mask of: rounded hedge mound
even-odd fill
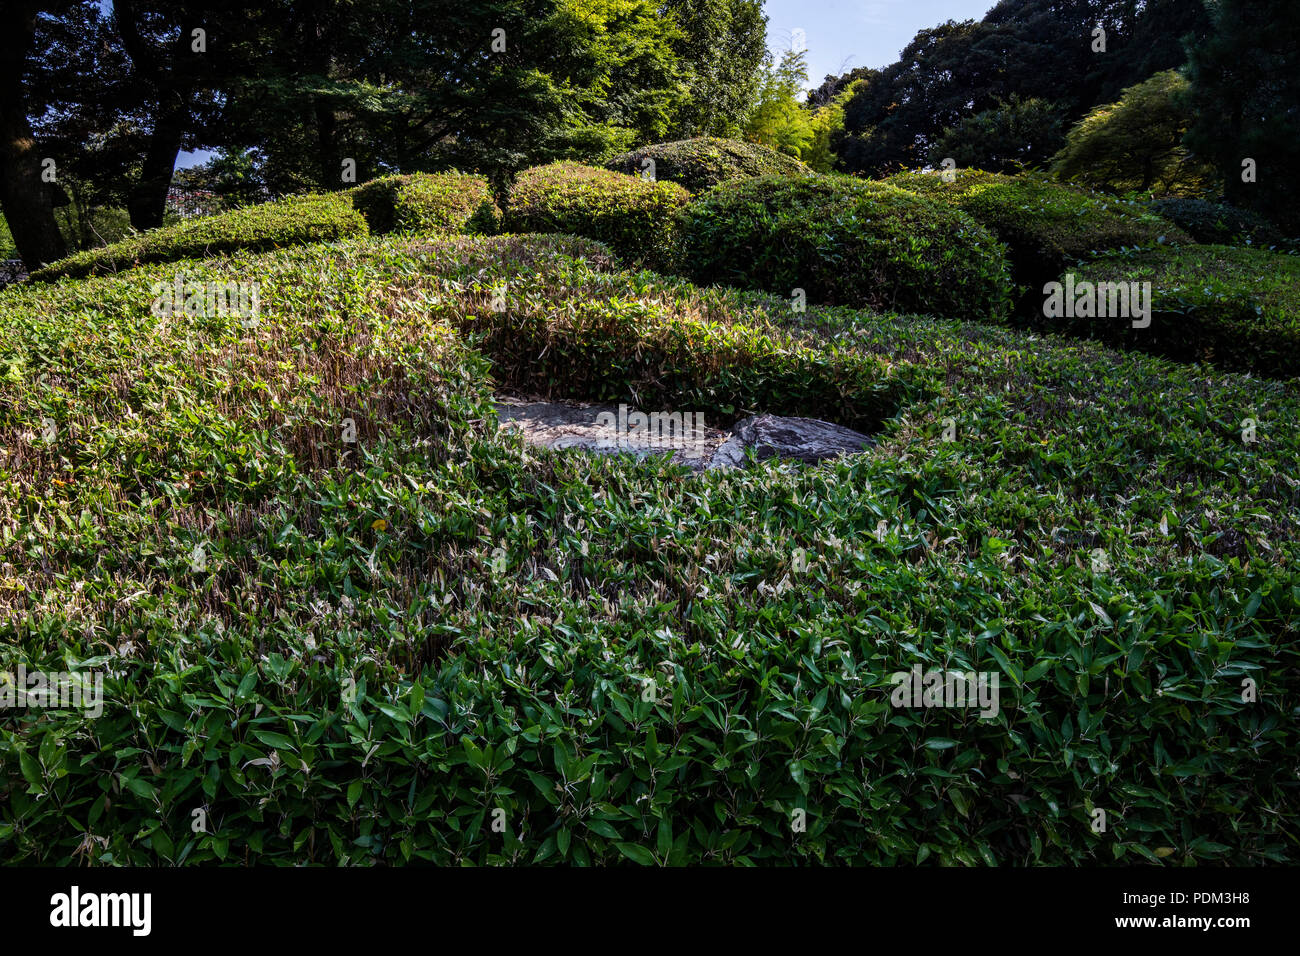
[[[811,170],[799,160],[758,144],[712,137],[690,139],[649,145],[618,156],[606,164],[609,169],[634,175],[643,175],[647,170],[647,160],[653,163],[654,179],[679,183],[694,194],[726,181],[774,175],[811,175]]]
[[[434,234],[461,233],[493,233],[497,229],[500,213],[493,199],[491,185],[485,177],[460,173],[418,174],[383,176],[348,191],[353,204],[365,217],[372,233],[404,232]]]
[[[1107,306],[1107,315],[1078,316],[1078,308],[1067,309],[1070,314],[1043,318],[1051,330],[1092,338],[1182,361],[1203,361],[1227,369],[1277,377],[1300,375],[1300,257],[1251,248],[1209,245],[1196,245],[1106,256],[1076,267],[1058,281],[1069,290],[1062,299],[1094,296],[1098,304],[1114,284],[1137,293],[1138,301],[1150,307],[1150,314],[1136,319],[1116,315]],[[1150,282],[1150,299],[1146,298],[1145,284]]]
[[[1151,247],[1167,243],[1191,242],[1180,229],[1136,205],[1111,197],[1067,187],[1036,174],[1010,176],[974,170],[958,170],[950,183],[938,173],[901,173],[884,181],[900,188],[948,204],[967,213],[1007,243],[1015,280],[1028,286],[1031,297],[1043,283],[1055,278],[1070,261],[1086,258],[1097,253],[1131,247]]]
[[[1177,226],[1192,237],[1195,242],[1203,244],[1272,246],[1282,243],[1281,233],[1265,219],[1253,212],[1225,204],[1218,204],[1196,199],[1168,198],[1148,202],[1148,208],[1157,215]]]
[[[63,277],[80,277],[119,271],[143,264],[197,258],[240,250],[259,251],[368,233],[366,221],[343,193],[297,196],[207,217],[193,219],[130,236],[120,242],[78,253],[33,272],[32,281],[50,281]]]
[[[790,296],[803,289],[807,301],[998,321],[1006,316],[1012,288],[1003,246],[989,232],[965,214],[888,185],[835,176],[789,177],[780,176],[730,182],[714,188],[679,213],[678,267],[695,282],[731,284]]]
[[[522,233],[568,233],[604,242],[618,255],[628,260],[660,264],[671,248],[675,212],[691,198],[684,188],[672,182],[652,182],[617,172],[566,161],[521,171],[510,192],[502,223],[507,231]]]

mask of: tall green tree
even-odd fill
[[[48,158],[39,147],[32,125],[28,70],[29,59],[35,47],[38,21],[42,16],[56,15],[64,11],[68,4],[14,0],[5,5],[0,23],[0,203],[17,251],[29,270],[62,257],[66,247],[54,217],[55,193],[43,175],[49,167],[42,161]]]
[[[741,131],[754,104],[766,55],[766,16],[762,13],[763,0],[665,0],[663,7],[666,15],[673,17],[683,31],[677,50],[685,67],[688,101],[681,113],[674,134],[677,138],[702,135],[735,136]]]
[[[929,153],[930,164],[937,167],[950,158],[957,167],[980,169],[995,172],[1012,173],[1025,168],[1036,168],[1046,165],[1062,145],[1065,137],[1060,107],[1040,98],[1023,99],[1014,93],[1009,99],[988,110],[963,118],[957,125],[946,130],[936,139]]]
[[[1152,191],[1161,194],[1198,195],[1208,186],[1211,171],[1186,150],[1182,142],[1193,117],[1183,97],[1189,84],[1177,71],[1164,71],[1125,91],[1117,102],[1096,108],[1072,128],[1062,150],[1055,158],[1052,171],[1063,178],[1113,192]]]
[[[1211,162],[1218,171],[1225,198],[1234,205],[1254,209],[1293,229],[1300,229],[1300,188],[1296,184],[1296,171],[1300,166],[1300,6],[1291,0],[1212,0],[1213,33],[1209,40],[1190,48],[1188,101],[1194,117],[1185,140],[1191,151]],[[1253,166],[1254,183],[1248,181],[1246,166]]]
[[[812,130],[812,140],[800,155],[801,160],[812,169],[821,173],[829,173],[836,168],[837,157],[833,145],[843,133],[845,105],[856,93],[859,86],[868,82],[876,71],[869,71],[858,74],[844,85],[835,87],[839,91],[828,99],[820,99],[813,104],[811,92],[804,105],[810,112],[810,122]]]
[[[555,32],[564,44],[549,69],[561,87],[563,114],[545,145],[548,153],[562,159],[601,160],[637,145],[669,139],[689,102],[688,66],[678,53],[686,35],[674,16],[665,16],[656,0],[563,0],[560,10],[562,27]]]
[[[808,80],[805,51],[788,50],[774,63],[770,53],[758,88],[755,102],[744,129],[745,138],[798,158],[811,146],[814,135],[811,113],[803,107],[800,97]]]
[[[139,230],[161,225],[177,156],[182,148],[202,145],[222,120],[222,94],[233,78],[252,68],[247,52],[250,23],[256,23],[254,5],[235,0],[219,5],[187,0],[113,0],[111,22],[131,67],[128,82],[134,95],[134,109],[144,115],[146,130],[138,176],[126,200],[131,222]]]
[[[1115,99],[1119,90],[1145,79],[1152,72],[1181,66],[1185,56],[1180,45],[1184,33],[1205,22],[1198,0],[1002,0],[980,21],[952,21],[919,32],[897,61],[861,87],[845,108],[845,134],[837,141],[841,164],[851,172],[881,173],[903,166],[922,166],[945,130],[954,129],[969,116],[995,109],[1015,95],[1024,100],[1041,99],[1057,107],[1068,124],[1095,105]]]

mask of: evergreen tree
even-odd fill
[[[1215,0],[1210,5],[1214,30],[1209,40],[1190,49],[1188,101],[1194,117],[1186,138],[1187,147],[1217,168],[1226,200],[1233,204],[1271,216],[1287,228],[1300,230],[1300,189],[1296,187],[1295,172],[1300,166],[1300,6],[1292,0]]]
[[[1023,99],[1014,93],[1010,99],[992,108],[965,118],[956,126],[948,129],[936,140],[929,154],[930,164],[937,167],[946,159],[952,159],[957,167],[1009,173],[1025,168],[1035,168],[1045,165],[1063,144],[1064,134],[1060,108],[1040,98]]]

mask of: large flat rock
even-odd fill
[[[758,415],[738,421],[729,432],[708,426],[701,413],[644,411],[629,407],[568,402],[533,402],[501,397],[496,405],[501,427],[516,430],[527,444],[555,449],[573,449],[595,454],[670,455],[675,462],[697,470],[745,467],[748,449],[753,448],[758,461],[776,458],[812,464],[839,455],[861,452],[872,445],[868,436],[834,424],[810,418]]]

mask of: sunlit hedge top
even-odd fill
[[[704,194],[681,213],[679,267],[695,281],[736,285],[790,295],[801,289],[809,302],[848,305],[996,320],[1006,317],[1011,287],[1004,247],[985,229],[964,213],[892,186],[840,176],[770,177],[725,183]]]
[[[131,236],[120,242],[78,253],[33,272],[32,281],[49,281],[65,276],[78,277],[119,271],[143,264],[209,256],[240,250],[258,251],[367,233],[367,224],[344,193],[298,196],[208,217],[198,218]]]
[[[812,172],[800,161],[759,144],[710,137],[692,139],[649,145],[618,156],[607,163],[607,168],[639,176],[646,169],[645,160],[653,161],[655,178],[678,183],[694,193],[726,181],[770,175],[807,175]]]
[[[209,256],[240,250],[258,251],[361,234],[395,231],[434,234],[495,231],[499,216],[487,178],[456,173],[418,174],[386,176],[346,191],[299,196],[183,222],[132,236],[120,242],[76,254],[33,273],[36,281],[113,272],[143,264]]]
[[[504,218],[505,228],[510,232],[569,233],[605,242],[619,255],[627,260],[656,261],[665,253],[673,227],[673,213],[691,198],[685,189],[673,182],[651,182],[637,177],[572,162],[561,162],[522,171],[511,190]]]
[[[500,213],[493,199],[489,181],[481,176],[456,173],[397,175],[379,178],[350,191],[353,203],[365,216],[373,234],[393,231],[425,233],[490,233],[495,231]]]
[[[1069,260],[1102,251],[1191,241],[1181,230],[1138,206],[1112,197],[1067,187],[1035,174],[1008,176],[974,170],[958,170],[950,183],[938,173],[902,173],[889,178],[886,182],[919,195],[945,202],[967,213],[1009,245],[1018,280],[1033,283],[1052,277]]]

